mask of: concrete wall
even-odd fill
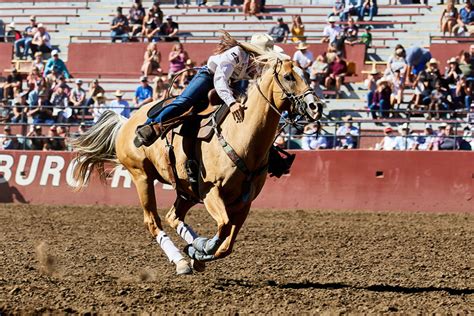
[[[261,194],[254,203],[254,207],[265,208],[397,211],[456,212],[467,212],[474,213],[474,154],[469,152],[390,152],[355,150],[353,151],[340,151],[298,152],[291,174],[278,179],[269,178]],[[93,182],[84,192],[75,193],[69,185],[73,183],[71,176],[72,166],[72,153],[48,152],[2,151],[0,155],[0,202],[13,202],[39,204],[73,204],[138,205],[138,200],[128,173],[122,169],[115,172],[106,185],[100,185],[95,178]],[[156,188],[159,206],[167,208],[173,201],[176,194],[168,187],[157,183]]]

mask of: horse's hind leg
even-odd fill
[[[133,175],[133,180],[137,190],[142,207],[144,211],[144,222],[146,227],[157,241],[160,246],[170,261],[176,265],[177,274],[186,274],[193,273],[188,263],[178,249],[164,231],[157,210],[155,194],[153,180],[142,174]]]
[[[188,200],[178,196],[175,202],[169,211],[166,216],[167,221],[171,227],[175,229],[180,237],[185,240],[188,245],[192,244],[198,236],[191,227],[184,222],[185,217],[190,208],[196,204],[195,202]],[[191,263],[194,270],[201,272],[205,270],[205,263],[197,260],[193,259]]]

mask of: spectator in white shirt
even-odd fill
[[[110,110],[111,110],[124,117],[129,118],[130,116],[130,108],[129,103],[125,100],[123,100],[123,96],[124,94],[121,90],[117,90],[114,95],[117,98],[111,102],[110,105]]]
[[[393,129],[390,127],[385,127],[384,132],[385,136],[381,142],[376,145],[376,149],[383,150],[395,150],[397,145],[396,141],[396,137],[393,133]]]
[[[52,50],[51,39],[50,35],[46,30],[45,26],[41,23],[39,24],[38,25],[37,30],[33,37],[31,44],[31,50],[33,55],[37,52],[39,51],[43,53],[50,53]]]
[[[327,43],[331,44],[335,42],[337,38],[338,35],[343,31],[341,27],[337,25],[336,26],[337,18],[334,16],[330,16],[328,19],[328,25],[324,27],[323,34],[323,39],[320,41],[323,43]]]
[[[401,135],[396,137],[396,145],[395,149],[400,150],[415,150],[416,146],[416,142],[413,136],[410,136],[410,129],[408,125],[408,123],[404,123],[399,129]]]
[[[308,80],[309,78],[309,69],[313,62],[314,58],[312,53],[308,49],[308,45],[302,42],[301,42],[296,46],[297,50],[294,54],[293,59],[297,64],[305,73],[307,77]]]

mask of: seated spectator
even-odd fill
[[[293,60],[304,72],[307,80],[309,80],[310,74],[310,66],[312,65],[314,57],[313,56],[312,52],[308,50],[308,45],[305,43],[301,42],[296,47],[297,51],[295,52],[293,56]]]
[[[289,28],[287,24],[283,22],[283,18],[278,16],[277,20],[277,24],[273,26],[270,30],[268,34],[272,37],[275,43],[286,43],[288,38],[288,35],[290,32]]]
[[[343,32],[344,36],[344,42],[350,45],[354,45],[354,44],[358,43],[358,28],[355,24],[354,20],[351,16],[348,20],[348,25],[344,28]]]
[[[460,9],[457,21],[457,23],[453,28],[453,33],[457,35],[463,35],[468,32],[468,35],[472,35],[474,32],[474,12],[473,8],[472,3],[470,0],[466,0],[465,2],[465,6],[464,7]]]
[[[144,55],[144,61],[142,66],[141,69],[143,75],[148,76],[152,74],[161,75],[162,71],[160,67],[161,58],[161,54],[157,48],[156,44],[154,43],[153,43],[148,44],[148,45]]]
[[[347,69],[347,64],[343,58],[342,58],[340,53],[337,53],[334,61],[329,64],[329,73],[325,81],[325,86],[327,90],[335,83],[336,98],[340,98],[340,93],[341,85],[343,84]]]
[[[377,119],[376,108],[373,108],[373,101],[374,95],[377,89],[377,82],[380,78],[380,74],[374,67],[370,73],[369,73],[368,77],[364,82],[365,87],[368,89],[367,98],[367,107],[372,110],[371,112],[373,119]]]
[[[443,34],[444,37],[447,32],[451,37],[453,34],[453,29],[457,22],[459,14],[457,8],[455,7],[453,2],[448,2],[447,6],[443,11],[440,18],[440,29]]]
[[[393,130],[391,127],[388,127],[384,128],[384,135],[385,135],[383,139],[380,143],[376,144],[376,149],[383,150],[395,150],[397,145],[397,139],[395,135],[393,134]]]
[[[405,82],[406,83],[410,82],[414,78],[422,71],[425,69],[425,65],[429,62],[432,57],[431,53],[427,50],[423,48],[417,46],[413,46],[406,50],[406,56],[407,68]]]
[[[76,114],[82,114],[83,116],[87,114],[87,109],[85,108],[86,104],[86,92],[82,87],[83,81],[80,79],[76,79],[75,84],[76,82],[76,87],[74,87],[71,91],[69,95],[69,102],[73,109],[75,115]]]
[[[5,125],[3,130],[4,134],[0,136],[0,149],[7,150],[15,150],[20,149],[20,145],[16,136],[12,134],[10,125]]]
[[[106,99],[105,94],[101,93],[100,93],[95,96],[94,100],[94,104],[92,106],[92,110],[93,122],[96,123],[102,115],[107,109]]]
[[[326,136],[320,135],[318,135],[318,130],[317,126],[313,123],[310,123],[305,126],[303,131],[302,144],[302,149],[305,150],[329,149],[330,147],[327,140]]]
[[[28,25],[25,29],[23,33],[23,37],[15,41],[15,56],[19,59],[24,58],[22,59],[27,59],[28,55],[29,57],[30,45],[31,43],[34,35],[37,30],[36,20],[36,16],[31,16],[30,19],[30,25]]]
[[[136,37],[138,34],[142,32],[143,26],[142,28],[144,18],[145,16],[145,10],[142,4],[142,0],[134,0],[134,2],[132,6],[129,11],[129,14],[128,19],[131,27],[132,37],[133,40],[137,40]]]
[[[369,18],[369,21],[372,21],[374,16],[376,16],[378,12],[377,0],[364,0],[359,12],[358,16],[360,21],[363,21],[366,14],[368,14]]]
[[[400,70],[396,70],[392,76],[387,77],[392,88],[391,99],[391,108],[395,108],[395,106],[398,110],[400,106],[403,101],[404,81],[404,79],[401,75],[401,74]]]
[[[126,118],[130,118],[130,108],[129,103],[125,100],[123,100],[123,96],[124,94],[121,90],[117,90],[114,95],[117,98],[111,102],[110,105],[110,110],[111,110],[120,115]]]
[[[418,136],[416,140],[417,143],[415,148],[419,150],[432,150],[433,148],[434,143],[436,140],[436,136],[434,132],[431,124],[425,124],[424,130],[422,135]]]
[[[172,16],[168,15],[165,22],[161,24],[160,29],[160,35],[164,37],[164,41],[169,42],[179,41],[179,37],[177,37],[179,30],[179,25],[175,22],[173,21]]]
[[[147,103],[152,101],[153,97],[153,91],[151,87],[148,83],[148,79],[145,75],[140,78],[140,86],[136,89],[134,97],[134,104],[137,108],[142,106]]]
[[[195,66],[193,61],[190,59],[188,59],[185,64],[185,68],[186,70],[182,75],[180,78],[180,85],[184,87],[186,87],[197,73],[196,69],[194,69]]]
[[[26,135],[31,143],[31,149],[34,150],[43,150],[46,140],[45,142],[45,137],[42,133],[42,129],[41,126],[36,126],[32,125],[30,130]]]
[[[292,40],[295,43],[302,42],[306,42],[306,37],[304,36],[305,30],[305,26],[303,23],[300,15],[295,15],[294,17],[293,15],[293,20],[291,28]]]
[[[162,20],[157,13],[153,13],[152,19],[148,19],[143,30],[143,36],[150,42],[158,42],[160,39],[160,27],[162,24]]]
[[[51,57],[47,62],[45,67],[44,74],[45,76],[49,74],[52,70],[54,68],[56,68],[59,75],[63,76],[67,79],[71,78],[70,77],[70,74],[63,60],[59,58],[59,54],[58,50],[53,50],[51,53]]]
[[[435,119],[439,120],[440,118],[440,110],[445,111],[450,110],[449,103],[447,100],[445,92],[441,85],[442,84],[438,81],[435,85],[435,89],[431,90],[430,101],[428,108],[428,115],[427,120],[431,120],[433,116],[433,114],[435,115]]]
[[[153,12],[155,19],[158,15],[159,21],[158,26],[160,26],[163,21],[164,14],[160,7],[160,2],[158,1],[154,1],[151,8],[150,8]]]
[[[357,138],[359,135],[359,129],[351,124],[353,119],[349,114],[348,116],[341,118],[345,121],[344,125],[340,126],[336,132],[337,140],[338,138],[337,149],[352,149],[357,147]]]
[[[11,107],[9,106],[8,101],[7,99],[1,99],[0,102],[0,123],[5,123],[10,122],[11,117],[12,115],[11,111]]]
[[[465,109],[469,113],[471,109],[472,97],[472,92],[473,90],[472,85],[472,81],[467,81],[466,76],[461,76],[457,83],[455,89],[453,94],[452,92],[452,97],[454,105],[452,106],[456,109]]]
[[[58,86],[51,96],[50,103],[53,108],[53,116],[56,123],[64,123],[69,122],[72,116],[73,112],[71,107],[69,107],[68,96],[62,87]]]
[[[463,74],[459,66],[458,60],[455,57],[451,58],[447,61],[448,66],[447,70],[444,75],[444,80],[446,85],[456,85],[460,78]]]
[[[345,6],[345,1],[343,0],[335,0],[334,3],[334,7],[333,5],[332,11],[328,16],[328,17],[333,16],[339,17],[343,13]]]
[[[315,91],[316,95],[321,98],[323,98],[323,94],[321,88],[320,89],[320,84],[324,83],[329,70],[329,66],[324,55],[318,55],[315,61],[312,65],[310,71],[311,89],[312,87]]]
[[[59,73],[59,72],[58,68],[53,66],[53,68],[51,72],[45,76],[45,84],[46,92],[48,95],[52,93],[53,88],[56,86],[58,81],[61,76]]]
[[[340,16],[340,20],[343,21],[347,21],[350,15],[360,16],[359,15],[362,8],[362,0],[346,0],[346,4],[343,11]]]
[[[172,83],[170,88],[169,89],[169,96],[173,97],[178,96],[182,93],[183,89],[183,88],[180,84],[179,80],[174,80]]]
[[[27,117],[26,113],[27,109],[24,103],[22,105],[22,99],[25,99],[23,98],[16,98],[14,102],[12,108],[12,113],[11,122],[14,123],[27,123]]]
[[[156,78],[155,76],[153,83],[153,101],[162,100],[165,96],[167,90],[164,82],[162,78],[158,76]]]
[[[415,100],[413,102],[416,108],[420,105],[429,105],[430,101],[431,92],[434,90],[437,83],[441,83],[442,79],[441,73],[438,68],[438,62],[435,58],[431,58],[426,69],[421,70],[418,75],[413,84],[415,88]]]
[[[175,74],[185,69],[185,64],[186,62],[189,58],[188,54],[184,49],[183,45],[180,43],[176,43],[173,47],[170,53],[169,54],[169,66],[168,75],[169,79],[172,79]]]
[[[407,69],[406,52],[404,48],[401,44],[397,44],[395,48],[394,52],[389,58],[387,62],[387,64],[385,72],[385,76],[394,76],[396,71],[399,71],[403,79],[405,79],[406,69]]]
[[[50,146],[48,146],[50,150],[60,151],[64,151],[66,149],[65,140],[58,133],[57,128],[55,125],[51,126],[48,133],[48,137],[45,141]]]
[[[49,33],[46,30],[45,26],[41,23],[39,24],[38,24],[36,33],[33,36],[30,47],[33,55],[37,52],[42,52],[43,54],[50,53],[52,50],[51,38]]]
[[[174,0],[176,10],[178,7],[179,9],[179,5],[184,4],[186,4],[186,6],[189,6],[190,2],[190,0]]]
[[[411,135],[410,134],[410,129],[408,125],[408,123],[404,123],[399,127],[400,135],[395,138],[396,145],[394,149],[401,150],[415,150],[417,145],[415,138]]]
[[[371,111],[373,118],[375,119],[377,118],[376,111],[380,111],[380,116],[387,119],[390,115],[391,97],[392,90],[388,81],[387,78],[382,78],[377,81],[377,88],[374,95],[371,106],[369,107]]]
[[[323,37],[321,41],[323,43],[327,43],[331,45],[332,44],[336,42],[337,38],[342,32],[343,31],[341,27],[335,24],[337,20],[335,16],[330,16],[328,19],[328,25],[326,25],[323,31]]]
[[[117,7],[116,11],[116,15],[113,19],[111,23],[111,41],[114,42],[117,40],[121,40],[121,42],[128,42],[129,40],[129,22],[127,18],[122,12],[122,7]]]
[[[29,104],[27,111],[27,116],[33,120],[33,124],[54,124],[55,122],[52,113],[53,113],[51,105],[48,99],[47,94],[43,92],[39,94],[39,98],[36,104]]]
[[[433,146],[433,150],[458,150],[459,148],[459,140],[455,138],[452,132],[452,126],[445,123],[443,123],[438,126],[438,135],[435,141]]]
[[[37,82],[44,80],[38,68],[34,67],[33,67],[28,75],[26,79],[26,83],[28,88],[33,87],[37,85]]]
[[[21,76],[16,69],[17,68],[12,68],[11,70],[11,74],[7,76],[7,80],[6,81],[3,85],[3,97],[6,99],[10,100],[14,98],[22,89],[23,83],[22,77]]]
[[[371,31],[372,27],[369,25],[364,28],[365,32],[360,36],[360,43],[364,44],[366,47],[367,48],[371,47],[372,40],[372,36]]]
[[[7,42],[9,42],[14,43],[22,38],[22,33],[16,29],[16,25],[15,22],[11,22],[7,27],[8,31],[7,30],[6,36]]]
[[[462,51],[460,55],[459,62],[459,67],[462,72],[463,76],[467,77],[465,78],[473,77],[474,73],[474,66],[472,57],[470,53]]]
[[[244,0],[244,2],[242,8],[244,15],[244,19],[246,20],[248,16],[255,15],[260,13],[260,0]]]
[[[98,79],[94,79],[89,87],[89,89],[86,98],[86,106],[89,106],[95,103],[95,99],[99,93],[100,94],[105,95],[105,90],[100,86],[99,81]]]
[[[64,76],[59,76],[59,77],[55,83],[52,87],[52,92],[55,92],[58,88],[62,88],[64,93],[65,93],[68,99],[71,92],[72,88],[68,85]]]

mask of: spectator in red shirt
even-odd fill
[[[341,53],[337,53],[334,61],[329,64],[329,74],[325,80],[325,85],[327,89],[332,85],[335,84],[336,98],[339,98],[341,85],[344,81],[344,77],[346,73],[347,69],[347,64],[342,57]]]
[[[15,42],[22,38],[22,35],[20,31],[16,30],[15,26],[15,22],[11,22],[7,27],[9,29],[7,32],[7,41],[10,42]]]

